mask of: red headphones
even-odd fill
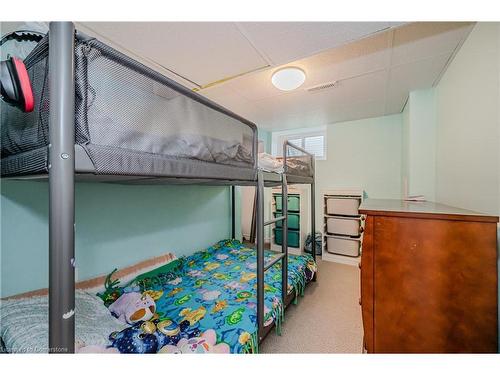
[[[25,112],[31,112],[34,108],[34,96],[29,76],[23,60],[17,57],[8,56],[7,60],[0,62],[0,89],[1,99],[8,104],[16,107]],[[38,32],[21,30],[10,33],[4,36],[0,41],[0,46],[9,41],[23,42],[27,41],[32,42],[38,42],[42,39],[43,34]]]
[[[7,103],[20,109],[24,112],[31,112],[34,108],[34,97],[28,73],[22,60],[16,57],[9,57],[8,60],[0,62],[0,78],[1,98]]]

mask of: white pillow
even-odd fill
[[[48,353],[48,296],[4,300],[0,301],[0,336],[8,353]],[[75,296],[76,303],[75,312],[75,341],[84,345],[92,345],[107,346],[109,342],[109,335],[114,331],[120,331],[128,326],[114,318],[98,296],[76,289]]]

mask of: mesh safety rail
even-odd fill
[[[256,169],[256,126],[248,121],[99,41],[78,34],[75,45],[75,133],[76,143],[84,147],[94,165],[96,174],[155,175],[159,176],[177,174],[185,176],[203,169],[206,163],[237,168]],[[26,114],[2,102],[2,126],[1,153],[3,161],[14,167],[8,174],[16,174],[15,167],[20,163],[11,161],[24,152],[24,159],[32,150],[47,148],[48,142],[49,95],[48,90],[48,60],[49,38],[45,37],[25,60],[32,84],[36,102],[34,111]],[[191,161],[187,168],[172,168],[174,161]],[[37,172],[24,169],[21,173]],[[39,169],[39,162],[32,165]],[[2,175],[7,173],[2,166]]]

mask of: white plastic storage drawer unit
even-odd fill
[[[353,257],[358,257],[360,250],[360,240],[351,238],[332,236],[326,236],[326,249],[328,253],[343,255]]]
[[[360,218],[336,217],[327,217],[327,233],[332,234],[337,234],[351,236],[360,236]]]
[[[358,210],[360,203],[360,199],[356,197],[332,197],[327,199],[327,214],[336,215],[345,215],[352,216],[359,215]]]

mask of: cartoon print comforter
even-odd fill
[[[107,290],[100,295],[108,306],[122,294],[128,292],[136,292],[149,293],[156,301],[156,313],[154,319],[131,327],[127,330],[112,334],[110,338],[115,346],[122,352],[158,352],[164,347],[176,345],[179,340],[202,336],[204,332],[215,330],[217,344],[227,344],[231,353],[258,353],[256,305],[256,251],[235,240],[224,240],[205,250],[178,260],[177,264],[161,267],[137,278],[126,286],[117,286],[118,281],[108,280]],[[276,329],[280,329],[284,311],[281,299],[281,261],[265,272],[265,325],[276,323]],[[295,299],[303,293],[306,283],[311,280],[316,270],[316,264],[310,255],[289,255],[288,268],[288,293],[295,293]],[[266,264],[277,254],[273,252],[266,252],[265,259]]]

